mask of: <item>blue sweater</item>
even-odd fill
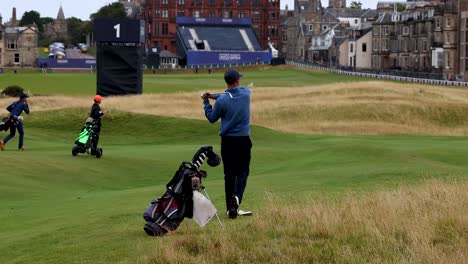
[[[238,87],[227,89],[226,92],[230,94],[221,95],[215,98],[216,102],[213,108],[207,99],[204,100],[205,117],[212,123],[214,123],[221,118],[221,127],[219,133],[220,136],[250,136],[250,90],[246,87]]]
[[[30,111],[28,105],[21,101],[16,101],[8,106],[6,109],[10,112],[10,116],[19,116],[21,115],[23,111],[27,114],[29,114]]]

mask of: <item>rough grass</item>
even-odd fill
[[[408,134],[445,135],[468,135],[468,91],[463,89],[376,81],[369,82],[338,83],[288,89],[282,88],[252,88],[252,123],[284,132],[310,134],[357,135],[385,135]],[[156,115],[205,120],[200,97],[201,90],[197,92],[183,92],[168,94],[157,94],[137,96],[111,97],[104,100],[102,107],[107,110],[115,110]],[[66,96],[43,96],[31,98],[31,108],[35,111],[80,107],[92,105],[90,97]],[[1,99],[0,104],[7,104],[8,99]]]
[[[189,228],[162,238],[154,239],[154,254],[143,259],[143,263],[465,263],[468,258],[468,184],[457,182],[448,183],[432,181],[417,187],[402,187],[394,191],[383,191],[365,194],[350,194],[336,201],[304,198],[294,200],[284,199],[270,195],[266,195],[267,206],[258,211],[253,218],[239,219],[225,231],[218,229],[209,231]]]

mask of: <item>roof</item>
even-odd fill
[[[4,32],[8,34],[15,34],[20,33],[28,29],[31,29],[36,32],[38,31],[36,27],[34,26],[28,26],[24,27],[6,27]]]
[[[376,20],[375,24],[387,24],[392,23],[392,15],[388,13],[384,13]]]
[[[324,17],[327,13],[330,15],[331,15],[336,18],[350,18],[361,17],[370,9],[366,9],[346,8],[328,8],[325,10]]]
[[[65,20],[65,17],[62,6],[60,6],[57,18],[57,20]]]
[[[174,53],[167,50],[164,50],[160,52],[160,57],[163,58],[179,58],[180,56]]]
[[[377,18],[378,16],[378,11],[375,9],[366,9],[368,10],[361,15],[362,19],[363,17],[370,18]]]

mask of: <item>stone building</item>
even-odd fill
[[[376,20],[378,11],[370,9],[334,8],[327,8],[322,17],[320,23],[321,34],[315,34],[312,39],[312,44],[309,48],[310,58],[309,62],[316,63],[333,67],[351,67],[356,68],[358,64],[363,66],[367,63],[357,63],[357,61],[363,58],[357,57],[356,48],[357,42],[363,35],[367,33],[372,26],[372,22]],[[368,52],[370,57],[370,44]],[[347,49],[345,53],[343,49]]]
[[[172,0],[146,0],[144,7],[144,18],[146,22],[146,47],[151,48],[158,47],[162,50],[166,50],[176,53],[176,17],[214,18],[217,17],[226,19],[235,18],[252,18],[252,26],[255,30],[262,48],[267,49],[270,41],[276,48],[280,49],[280,0]]]
[[[66,19],[64,13],[62,6],[60,6],[56,20],[50,23],[47,23],[44,27],[44,35],[50,38],[65,38],[65,40],[68,36],[68,24]]]
[[[3,19],[1,13],[0,16],[0,67],[4,65],[4,50],[5,52],[4,43],[4,34]]]
[[[298,0],[294,0],[294,10],[292,14],[287,16],[286,23],[287,30],[286,33],[286,48],[282,49],[285,51],[286,58],[292,60],[306,61],[310,60],[308,50],[312,43],[312,36],[315,34],[320,34],[320,22],[322,17],[323,9],[320,1]]]
[[[457,53],[457,36],[458,32],[457,17],[458,0],[449,0],[441,2],[417,2],[405,3],[406,9],[401,12],[397,12],[396,3],[392,13],[379,11],[381,15],[373,26],[372,64],[374,69],[381,71],[391,70],[398,74],[398,71],[403,71],[407,75],[413,75],[419,77],[454,79],[459,65]],[[427,76],[423,76],[425,72]]]
[[[459,31],[459,40],[458,50],[459,52],[457,58],[459,58],[459,69],[458,73],[459,79],[463,79],[464,81],[468,81],[468,0],[459,0],[459,26],[460,24]]]
[[[3,66],[26,66],[30,67],[34,66],[38,57],[38,30],[36,26],[32,25],[33,26],[21,27],[6,27],[4,31],[3,38],[4,43],[5,47]]]

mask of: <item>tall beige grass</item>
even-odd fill
[[[281,131],[296,133],[352,135],[357,134],[368,135],[399,134],[468,135],[468,91],[454,88],[375,81],[370,82],[340,83],[316,86],[293,88],[253,88],[252,93],[252,123]],[[157,115],[196,119],[205,119],[199,92],[189,93],[163,94],[106,98],[101,106],[106,110],[116,110]],[[79,97],[52,96],[48,97],[34,97],[30,99],[31,110],[36,111],[76,107],[89,107],[92,102],[91,98]],[[9,102],[5,99],[1,99],[0,104],[5,105]]]
[[[363,194],[350,194],[343,198],[335,200],[317,199],[300,197],[296,200],[281,199],[271,194],[266,194],[265,206],[258,209],[253,217],[230,220],[223,217],[227,228],[222,232],[214,221],[207,228],[203,229],[189,225],[187,221],[177,230],[166,237],[153,239],[154,247],[153,256],[141,259],[140,263],[378,263],[467,263],[468,255],[468,183],[429,182],[421,186],[403,187],[397,190]]]

